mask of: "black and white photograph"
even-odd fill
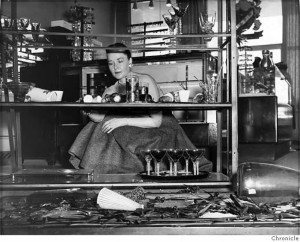
[[[41,240],[63,239],[82,240],[96,234],[100,239],[141,240],[166,240],[243,241],[300,242],[300,140],[299,136],[300,84],[300,0],[0,0],[0,236],[13,241],[25,238]]]

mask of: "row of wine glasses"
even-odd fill
[[[173,12],[172,10],[172,13],[169,9],[169,15],[167,14],[163,14],[162,16],[168,26],[170,35],[182,34],[180,29],[177,34],[176,32],[176,28],[177,30],[180,26],[182,17],[186,14],[189,4],[185,2],[176,5],[172,5]],[[216,16],[216,12],[214,11],[202,11],[201,13],[200,11],[199,21],[199,25],[202,33],[207,34],[209,35],[214,34],[213,28],[215,24]],[[208,37],[204,37],[204,41],[208,42],[213,38],[209,36]],[[171,47],[174,43],[174,39],[175,38],[171,39]]]
[[[20,18],[18,19],[17,20],[17,29],[23,31],[29,31],[36,32],[36,33],[20,35],[18,35],[20,43],[21,42],[23,42],[25,36],[26,37],[30,39],[30,35],[35,43],[36,41],[37,43],[41,29],[41,24],[36,22],[32,22],[31,19],[25,18]],[[12,30],[14,27],[14,20],[10,18],[4,17],[2,18],[1,19],[1,25],[2,29],[7,30]]]
[[[172,6],[173,11],[168,10],[169,14],[163,14],[162,16],[169,29],[169,33],[170,35],[181,34],[180,31],[177,34],[175,30],[179,28],[181,24],[181,20],[184,15],[185,15],[189,5],[187,2],[182,2],[180,3],[175,4],[177,5],[172,4],[171,8]],[[170,45],[173,46],[175,45],[176,40],[173,38],[171,38],[170,41]]]
[[[189,175],[190,174],[189,169],[189,165],[190,161],[192,161],[193,167],[193,175],[199,175],[199,158],[204,155],[204,150],[202,149],[152,149],[144,152],[143,151],[144,155],[147,165],[147,175],[151,175],[151,161],[155,162],[154,163],[154,174],[157,176],[161,175],[160,174],[160,165],[166,157],[169,162],[169,175],[172,176],[172,175],[177,176],[178,174],[178,163],[182,157],[185,161],[185,175]]]

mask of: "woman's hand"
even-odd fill
[[[113,131],[115,129],[122,126],[127,126],[128,124],[128,122],[126,118],[115,118],[111,119],[107,121],[103,124],[102,131],[105,133],[109,133]]]

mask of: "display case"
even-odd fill
[[[218,61],[217,71],[223,77],[218,89],[218,98],[216,103],[181,102],[163,103],[91,103],[76,102],[76,100],[65,100],[56,103],[24,102],[0,102],[1,111],[11,113],[10,140],[10,146],[12,157],[12,171],[8,174],[1,175],[1,187],[2,197],[25,193],[27,197],[40,190],[54,192],[51,196],[58,196],[55,190],[59,190],[76,195],[77,189],[83,189],[93,196],[104,187],[123,192],[139,187],[145,189],[148,195],[152,194],[150,200],[165,193],[172,197],[180,192],[180,199],[189,199],[194,196],[195,190],[191,197],[183,194],[189,192],[191,187],[202,190],[201,194],[212,194],[217,191],[211,198],[218,193],[227,193],[234,192],[235,178],[238,168],[238,122],[237,107],[238,103],[237,72],[236,17],[236,0],[226,1],[217,0],[219,22],[226,21],[224,30],[222,24],[218,24],[218,30],[214,33],[166,35],[156,35],[164,38],[217,39],[218,46],[214,47],[204,44],[187,45],[178,42],[174,45],[166,47],[156,46],[138,46],[128,45],[131,50],[151,51],[172,50],[179,52],[162,57],[160,61],[172,61],[180,54],[184,55],[186,59],[195,55],[217,53]],[[35,111],[42,110],[61,113],[76,112],[93,109],[102,110],[153,110],[176,111],[188,111],[205,110],[214,111],[216,116],[216,148],[215,152],[216,160],[214,171],[203,177],[195,179],[153,180],[145,179],[137,174],[95,174],[89,170],[56,169],[34,170],[27,170],[22,168],[22,133],[20,113],[24,110]],[[60,234],[67,233],[129,234],[146,233],[154,234],[159,233],[193,233],[197,234],[214,233],[225,233],[225,229],[219,227],[228,226],[235,229],[236,233],[251,233],[257,230],[253,221],[246,223],[249,227],[245,228],[245,224],[225,219],[218,223],[214,220],[214,227],[210,220],[200,220],[182,216],[176,209],[178,218],[172,217],[168,220],[152,219],[147,226],[121,221],[116,218],[102,223],[101,214],[97,215],[98,223],[91,219],[88,225],[84,219],[82,224],[63,220],[64,226],[56,232]],[[14,82],[19,82],[19,72],[18,49],[30,47],[32,45],[18,42],[17,37],[21,34],[36,34],[29,30],[20,31],[13,29],[1,29],[1,35],[4,40],[7,35],[12,36],[12,60],[14,75]],[[74,71],[83,75],[77,91],[79,96],[89,92],[85,87],[91,86],[91,80],[98,72],[97,68],[83,66],[75,70],[71,68],[62,72],[67,76]],[[102,33],[94,35],[100,38],[107,39],[111,42],[120,41],[138,37],[147,38],[144,34],[123,34],[116,31],[120,26],[116,24],[114,33]],[[53,222],[52,226],[27,223],[25,224],[18,223],[17,228],[21,231],[33,234],[32,228],[40,227],[35,233],[53,233],[53,228],[57,228],[57,221]],[[2,77],[4,84],[8,81],[5,49],[2,44]],[[275,225],[276,231],[282,233],[287,230],[294,232],[296,225],[289,226],[285,223]],[[11,1],[11,19],[17,20],[18,1]],[[33,47],[56,49],[74,49],[74,46],[48,46],[36,44]],[[12,224],[5,224],[3,231],[8,234],[13,232],[16,227],[12,228]],[[270,223],[260,222],[265,231],[272,232]],[[62,35],[62,32],[43,32],[42,35]],[[117,13],[119,9],[119,1],[115,1],[112,5]],[[67,36],[85,36],[85,34],[71,33],[67,32]],[[89,48],[103,50],[106,48],[98,46]],[[114,14],[115,23],[120,23]],[[226,59],[227,64],[226,68],[222,67]],[[131,4],[127,4],[127,10],[131,8]],[[86,47],[78,46],[78,50]],[[15,135],[15,143],[12,133],[13,131]],[[84,227],[89,229],[83,232]],[[197,197],[201,195],[196,191]],[[125,1],[120,1],[121,6]],[[21,0],[21,4],[27,4]],[[103,4],[109,3],[103,0]],[[111,228],[116,229],[112,233]],[[226,45],[222,44],[226,41]]]
[[[216,110],[217,112],[219,127],[217,131],[217,158],[216,171],[221,172],[223,168],[222,161],[224,151],[228,159],[227,161],[225,174],[231,175],[236,173],[237,165],[237,147],[236,112],[237,98],[235,85],[237,81],[235,75],[228,73],[227,77],[226,86],[231,84],[231,88],[226,90],[226,96],[219,95],[218,104],[203,104],[203,105],[188,103],[190,104],[176,104],[176,103],[167,105],[167,109],[182,110],[184,109],[189,110],[203,109],[201,110]],[[206,45],[181,45],[179,41],[177,46],[168,47],[170,49],[183,51],[208,53],[212,51],[215,51],[222,55],[225,49],[211,48]],[[221,26],[219,26],[220,32],[213,35],[221,43],[223,39],[231,36],[232,44],[225,46],[229,53],[234,53],[236,46],[234,42],[235,36],[234,30],[228,30],[223,31]],[[139,36],[135,34],[131,35],[121,35],[116,34],[110,35],[100,34],[99,37],[114,38],[135,38]],[[137,47],[131,46],[130,48],[134,51],[138,49],[143,49],[148,51],[165,49],[167,47],[150,46]],[[198,38],[202,38],[206,36],[205,34],[193,35],[187,35],[182,34],[172,36],[173,39],[177,37],[193,39]],[[236,56],[230,54],[226,57],[230,58],[231,64],[229,70],[233,74],[236,69]],[[36,42],[35,47],[59,49],[63,48],[68,49],[73,49],[69,46],[47,46],[43,45],[39,46]],[[225,130],[222,130],[221,126],[222,112],[225,110],[229,111],[224,116],[226,120],[227,126]],[[3,34],[16,37],[11,29],[2,30]],[[18,7],[17,2],[12,2],[12,15]],[[43,35],[62,35],[62,33],[48,32],[43,32]],[[18,69],[17,58],[14,59],[15,73],[18,73]],[[149,105],[147,107],[156,109],[160,107],[164,110],[164,106],[154,105]],[[219,4],[219,8],[225,7],[226,4],[220,1]],[[110,108],[106,105],[97,105],[97,108]],[[81,35],[76,33],[73,34],[68,32],[66,35],[71,36],[76,36]],[[226,16],[227,19],[231,18],[234,13],[233,11],[231,14]],[[28,107],[33,107],[35,103],[27,103]],[[163,37],[170,38],[170,35],[159,35],[159,37]],[[79,104],[84,108],[90,106],[87,104]],[[16,38],[15,46],[21,45]],[[25,34],[30,34],[31,30],[25,30]],[[102,49],[105,47],[93,47],[96,49]],[[168,55],[168,59],[172,60],[172,55]],[[49,103],[45,104],[40,105],[49,107]],[[226,145],[222,145],[224,139],[226,141]],[[12,18],[18,19],[18,16],[12,16]],[[54,105],[60,107],[59,103]],[[221,138],[226,134],[225,139]],[[145,37],[143,33],[140,37]],[[0,105],[5,106],[5,102]],[[221,66],[219,62],[219,71]],[[21,153],[19,150],[18,152],[19,156]],[[155,35],[151,35],[151,37],[155,37]],[[16,49],[13,53],[17,53]],[[18,81],[17,77],[14,81]],[[219,89],[222,89],[221,84]],[[82,47],[78,47],[79,50]],[[10,107],[11,103],[8,104]]]
[[[221,114],[223,109],[229,111],[226,119],[228,124],[225,133],[227,133],[226,147],[225,153],[231,153],[231,157],[228,161],[227,170],[225,173],[231,175],[236,173],[237,165],[237,140],[236,119],[237,113],[236,104],[237,98],[235,86],[237,82],[235,73],[233,74],[236,70],[236,58],[233,54],[228,56],[231,64],[229,69],[231,74],[227,74],[227,83],[231,83],[231,88],[226,91],[227,93],[226,97],[219,95],[217,104],[199,104],[191,103],[183,104],[179,103],[156,105],[157,104],[145,105],[141,105],[150,109],[156,109],[160,108],[165,109],[184,110],[182,109],[193,110],[199,109],[206,110],[217,110],[219,117],[218,123],[221,119]],[[18,41],[16,34],[12,27],[2,29],[3,37],[8,36],[12,36],[12,39],[16,41],[12,43],[12,47],[18,47],[13,50],[14,56],[13,63],[15,74],[14,81],[19,82],[18,75],[19,71],[17,54],[19,47],[26,48],[32,45],[42,48],[61,48],[72,49],[72,47],[65,46],[48,46],[37,43],[26,43]],[[223,49],[213,48],[201,44],[199,45],[187,46],[179,44],[175,46],[168,47],[168,49],[197,52],[208,53],[211,51],[217,51],[221,55],[224,51]],[[234,53],[236,46],[234,41],[235,39],[235,32],[233,29],[222,32],[211,35],[216,38],[221,42],[223,38],[231,37],[231,44],[225,47],[230,51]],[[218,141],[217,158],[217,172],[221,172],[222,168],[222,154],[224,151],[222,147],[222,128],[220,128],[221,124],[219,122],[218,126],[219,126],[217,135],[219,136]],[[37,106],[37,103],[22,103],[18,104],[14,103],[1,103],[1,105],[5,110],[24,105],[28,108]],[[80,97],[86,93],[84,87],[89,85],[85,79],[85,68],[81,68],[82,76],[81,87],[78,88],[81,90]],[[175,34],[172,38],[180,37],[181,38],[202,38],[206,36],[205,34],[193,35],[186,35],[182,34],[177,36]],[[17,2],[13,1],[11,4],[11,8],[12,14],[11,19],[15,19],[17,23],[16,9],[18,8]],[[116,34],[110,35],[100,35],[100,37],[107,37],[128,38],[132,37],[136,38],[137,34],[129,35],[120,35]],[[167,47],[150,47],[144,46],[141,48],[148,51],[151,50],[157,50],[164,49]],[[111,107],[107,104],[99,104],[92,107],[108,109]],[[62,33],[49,32],[37,33],[39,34],[48,35],[62,35]],[[76,104],[75,107],[87,108],[91,105],[88,104]],[[65,107],[64,103],[59,103],[52,106],[56,108]],[[33,34],[33,31],[27,29],[21,34]],[[120,105],[120,108],[131,108],[131,104],[127,104],[125,105]],[[39,106],[51,107],[52,104],[48,103],[44,103]],[[73,34],[68,32],[66,35],[76,36],[81,34],[75,33]],[[232,10],[230,17],[229,14],[226,18],[233,18],[234,12]],[[131,50],[142,49],[139,47],[131,46]],[[225,3],[219,2],[220,10],[222,8]],[[7,76],[3,75],[3,81],[7,82]],[[4,64],[2,70],[6,74],[6,67]],[[159,34],[159,37],[163,37],[170,38],[170,35],[163,36]],[[2,60],[5,60],[5,55],[3,49],[3,56]],[[168,59],[172,59],[172,55],[168,55]],[[93,73],[87,75],[92,78]],[[96,47],[94,48],[101,49],[105,47]],[[65,98],[69,95],[66,91]],[[68,107],[68,110],[73,104],[68,105]],[[219,70],[221,70],[221,64],[219,64]],[[16,148],[21,148],[17,144]],[[21,155],[20,151],[16,152]],[[222,26],[218,27],[222,30]],[[80,45],[77,49],[81,49]],[[90,67],[87,71],[91,71]],[[61,83],[58,85],[66,85]],[[145,36],[143,33],[141,37]],[[73,102],[77,100],[70,100]],[[220,84],[220,89],[222,88]]]

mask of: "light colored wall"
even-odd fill
[[[188,87],[191,91],[190,96],[192,99],[196,94],[200,92],[199,82],[196,80],[203,80],[203,62],[200,60],[196,61],[190,62],[181,62],[165,64],[153,65],[133,65],[133,71],[148,74],[154,78],[158,84],[161,90],[162,94],[169,93],[167,92],[182,90],[182,87],[179,85],[186,80],[186,66],[188,66],[188,81],[189,79]]]

